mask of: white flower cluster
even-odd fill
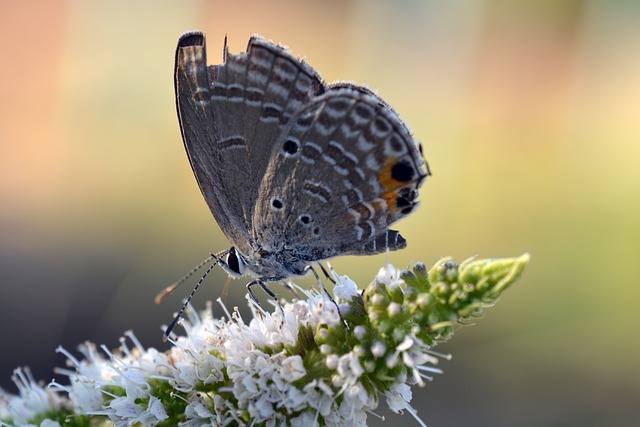
[[[85,359],[79,360],[62,348],[57,349],[67,356],[72,369],[58,371],[69,377],[69,386],[54,382],[45,390],[23,374],[19,374],[20,397],[0,407],[1,418],[19,421],[33,418],[34,413],[45,413],[64,402],[77,414],[108,417],[116,426],[155,425],[170,418],[168,404],[179,402],[184,410],[183,426],[228,425],[305,426],[321,425],[334,426],[366,426],[367,417],[378,405],[377,395],[367,391],[360,380],[365,371],[361,362],[363,347],[357,344],[351,351],[339,354],[329,345],[320,345],[316,350],[322,357],[310,368],[330,373],[323,376],[309,375],[302,356],[291,349],[299,348],[301,328],[318,338],[332,327],[344,328],[343,319],[352,297],[361,298],[356,285],[347,276],[339,276],[332,271],[335,282],[335,301],[324,294],[297,289],[306,295],[307,300],[287,303],[269,314],[254,304],[254,317],[247,326],[236,310],[232,315],[227,311],[228,320],[213,318],[211,307],[199,314],[191,309],[182,323],[187,335],[173,338],[173,348],[165,353],[141,345],[132,332],[126,332],[119,352],[111,352],[105,346],[100,353],[93,344],[87,343],[79,348]],[[391,409],[397,412],[407,410],[415,415],[409,404],[411,393],[403,376],[384,395]],[[408,358],[410,346],[406,342],[392,354],[409,363],[410,369],[433,360]],[[398,280],[396,270],[391,268],[381,270],[376,280],[390,283]],[[378,358],[388,353],[384,343],[377,341],[371,347],[371,354]],[[361,325],[352,330],[355,337],[360,340],[367,332]],[[52,420],[46,427],[59,425]]]
[[[13,376],[13,380],[19,391],[19,395],[12,395],[0,389],[0,420],[7,419],[11,419],[15,425],[30,427],[35,427],[35,424],[31,424],[31,420],[38,418],[47,413],[55,413],[65,408],[68,403],[68,401],[57,394],[52,390],[44,387],[35,381],[28,370],[16,369]],[[61,427],[57,421],[45,419],[40,425],[42,427]],[[0,421],[0,426],[5,424]]]
[[[104,358],[90,342],[79,347],[86,359],[79,360],[61,347],[57,350],[65,355],[76,370],[59,370],[59,373],[68,375],[70,382],[67,386],[53,381],[50,387],[67,393],[73,405],[76,414],[97,415],[108,416],[116,425],[123,426],[138,423],[145,425],[153,425],[168,418],[163,404],[152,392],[151,379],[170,376],[173,369],[167,354],[159,352],[154,348],[144,349],[130,330],[124,334],[134,343],[134,347],[130,349],[123,338],[120,354],[114,354],[105,347],[101,349],[110,357]],[[121,389],[125,393],[115,393]],[[143,406],[139,402],[146,402]]]
[[[318,294],[308,294],[309,300],[286,304],[271,314],[263,312],[246,325],[235,312],[232,321],[214,319],[210,309],[200,314],[190,311],[187,320],[182,323],[188,335],[175,339],[173,348],[166,354],[151,348],[145,350],[130,331],[125,334],[134,345],[130,349],[123,339],[121,354],[114,354],[102,347],[108,357],[103,357],[92,344],[80,347],[85,359],[79,360],[62,348],[58,350],[66,355],[76,370],[60,371],[69,377],[70,385],[53,384],[53,388],[66,392],[73,403],[76,414],[106,415],[117,427],[136,424],[154,425],[168,418],[165,407],[154,393],[153,381],[166,382],[176,391],[174,399],[187,399],[185,426],[264,424],[268,426],[286,425],[303,426],[318,425],[320,416],[324,425],[366,426],[367,413],[377,406],[378,400],[369,396],[358,380],[363,371],[356,354],[352,352],[339,356],[328,355],[325,364],[336,372],[329,381],[315,379],[299,387],[295,383],[307,374],[300,355],[288,355],[284,349],[272,354],[264,350],[297,345],[299,327],[333,326],[341,322],[336,303]],[[200,387],[223,382],[225,371],[231,386],[210,394],[197,392]],[[355,284],[342,276],[340,284],[355,291]],[[111,394],[113,389],[122,389],[127,393]],[[224,399],[225,394],[234,398]]]
[[[367,415],[374,413],[381,396],[394,413],[408,412],[424,427],[410,403],[412,396],[411,385],[421,385],[441,370],[434,367],[439,359],[451,357],[433,352],[431,347],[450,338],[456,324],[467,324],[469,319],[478,317],[518,278],[529,260],[529,254],[517,258],[469,260],[457,265],[444,257],[429,270],[422,264],[401,272],[389,265],[381,269],[372,283],[362,292],[347,276],[339,276],[332,270],[335,301],[325,291],[306,291],[292,284],[307,299],[283,304],[269,314],[250,300],[254,318],[246,325],[236,309],[232,314],[223,306],[227,319],[214,319],[210,305],[201,314],[189,309],[182,325],[186,332],[184,336],[171,335],[173,347],[164,353],[151,348],[145,349],[131,332],[126,332],[116,353],[87,342],[79,348],[84,358],[78,359],[62,348],[57,349],[68,358],[69,368],[56,371],[70,378],[68,384],[53,382],[46,388],[32,378],[28,370],[15,370],[13,378],[20,393],[12,395],[0,390],[0,427],[29,426],[59,427],[69,421],[76,426],[95,426],[110,422],[117,426],[148,425],[213,426],[366,426]]]

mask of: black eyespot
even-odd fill
[[[394,165],[391,170],[391,177],[395,180],[401,182],[405,182],[409,181],[413,178],[414,174],[414,170],[412,166],[406,161],[400,161]]]
[[[300,218],[299,219],[302,224],[307,225],[311,222],[311,218],[310,216],[305,214],[305,215],[300,216]]]
[[[271,202],[272,206],[275,210],[280,210],[284,207],[284,203],[279,199],[275,197],[273,197]]]
[[[406,207],[410,205],[410,201],[403,197],[398,197],[396,200],[396,205],[399,209],[400,208]]]
[[[240,264],[236,251],[234,247],[232,247],[229,251],[227,257],[227,264],[230,270],[236,273],[236,274],[240,274]]]
[[[285,143],[283,144],[283,148],[282,148],[285,153],[289,155],[293,155],[297,153],[298,152],[300,148],[300,144],[298,140],[294,138],[290,137],[289,137]]]
[[[400,195],[408,201],[410,202],[415,200],[417,198],[417,194],[416,190],[407,188],[405,188],[400,190]]]
[[[320,231],[319,227],[315,227],[313,230],[313,233],[315,236],[319,236],[320,232]]]
[[[414,206],[409,206],[402,210],[401,212],[403,215],[407,215],[412,212]]]

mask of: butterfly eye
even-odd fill
[[[237,252],[235,248],[231,247],[229,250],[226,261],[229,268],[232,272],[242,276],[242,272],[244,269],[244,262]]]

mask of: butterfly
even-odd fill
[[[230,55],[225,38],[222,65],[207,65],[205,34],[194,30],[180,36],[175,57],[175,96],[182,138],[192,169],[205,200],[218,224],[232,246],[214,257],[231,277],[250,276],[256,279],[247,285],[252,298],[251,286],[307,274],[314,262],[342,255],[371,255],[404,248],[407,241],[389,226],[413,212],[417,204],[418,190],[430,172],[419,145],[395,111],[371,90],[351,83],[325,83],[313,68],[283,47],[256,36],[250,38],[246,52]]]

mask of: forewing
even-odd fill
[[[246,245],[249,238],[248,229],[243,218],[238,214],[239,208],[236,198],[224,197],[228,194],[236,194],[232,190],[232,185],[222,167],[222,152],[218,147],[220,138],[218,129],[215,123],[211,97],[209,74],[207,70],[205,40],[204,35],[198,31],[181,35],[176,52],[174,80],[177,110],[183,140],[193,172],[203,195],[213,215],[224,233],[233,244],[241,246]]]
[[[313,97],[325,91],[323,83],[312,68],[294,57],[283,48],[256,37],[251,38],[246,52],[237,55],[227,54],[225,45],[224,64],[207,67],[205,37],[201,32],[185,33],[180,39],[176,54],[175,78],[176,100],[183,139],[194,174],[210,209],[226,236],[243,253],[247,253],[252,237],[252,222],[258,190],[278,136],[294,114]]]
[[[349,84],[334,87],[312,101],[294,117],[289,125],[281,134],[275,147],[261,187],[254,217],[256,240],[262,242],[267,250],[282,250],[293,253],[293,257],[311,261],[343,254],[372,254],[404,247],[406,242],[397,232],[387,229],[391,224],[410,213],[417,204],[418,189],[429,172],[418,147],[407,128],[397,115],[386,103],[366,89]]]
[[[237,203],[237,213],[242,216],[246,228],[251,231],[254,211],[259,189],[273,149],[279,135],[289,122],[292,116],[314,97],[326,90],[317,74],[311,67],[294,57],[282,47],[257,37],[251,37],[246,52],[236,55],[225,53],[225,63],[210,68],[213,124],[218,136],[216,144],[218,167],[224,171],[222,178],[225,187],[229,192],[225,194]]]

